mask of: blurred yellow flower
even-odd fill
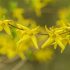
[[[20,58],[24,60],[25,58],[26,60],[25,54],[24,56],[24,52],[27,52],[29,48],[28,46],[29,45],[22,42],[21,44],[20,42],[20,45],[16,47],[17,54]]]
[[[70,7],[66,8],[64,8],[59,10],[58,12],[59,16],[59,18],[65,20],[69,20],[70,16]]]
[[[3,55],[7,56],[10,60],[11,59],[15,57],[16,57],[15,45],[13,40],[11,39],[10,38],[8,35],[0,34],[0,54]]]
[[[2,18],[6,15],[7,11],[5,8],[1,7],[0,8],[0,19],[4,19]]]
[[[40,62],[44,62],[50,60],[51,59],[53,55],[53,51],[50,49],[42,49],[38,50],[34,52],[35,58],[36,60]]]
[[[12,11],[13,17],[14,17],[18,19],[19,20],[23,18],[24,10],[25,9],[20,8],[16,8]]]

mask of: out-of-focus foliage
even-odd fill
[[[4,18],[5,14],[6,16],[7,10],[5,8],[1,7],[0,8],[0,19]]]
[[[66,20],[70,22],[70,7],[66,8],[64,8],[58,11],[58,12],[60,19]]]
[[[20,1],[19,0],[17,1],[12,1],[10,0],[8,3],[8,8],[7,8],[0,6],[0,54],[7,57],[7,58],[12,59],[18,57],[19,57],[24,60],[26,59],[30,59],[34,58],[36,60],[41,62],[51,59],[53,54],[54,54],[53,49],[49,47],[54,47],[55,50],[58,47],[60,47],[61,51],[61,53],[64,51],[66,46],[69,45],[70,45],[70,26],[69,22],[70,18],[70,8],[59,9],[57,13],[58,13],[58,15],[59,19],[56,21],[56,25],[50,26],[52,27],[47,27],[47,25],[44,25],[44,27],[37,25],[39,23],[33,18],[26,18],[25,14],[27,14],[28,16],[27,10],[28,10],[34,14],[34,16],[36,16],[38,18],[42,17],[43,13],[42,14],[43,9],[47,6],[48,8],[48,4],[51,3],[55,3],[55,0],[51,1],[53,0],[23,0],[22,3],[24,3],[28,8],[29,9],[25,9],[27,8],[21,5],[19,5]],[[40,21],[42,21],[41,19]],[[49,21],[51,21],[50,19]],[[47,8],[46,9],[47,11]]]
[[[26,0],[26,3],[30,5],[30,7],[34,10],[37,15],[37,16],[41,16],[41,9],[47,5],[48,3],[52,1],[53,0]]]

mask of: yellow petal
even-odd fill
[[[9,26],[5,24],[5,26],[3,27],[6,33],[10,35],[11,35],[11,32]]]
[[[62,42],[58,39],[56,39],[57,44],[58,44],[61,49],[61,53],[64,51],[65,47]]]
[[[38,49],[38,46],[36,37],[33,35],[31,38],[36,49]]]
[[[38,32],[39,26],[31,30],[32,33],[34,33]]]
[[[24,30],[29,30],[29,28],[20,24],[17,24],[18,27]]]
[[[57,43],[54,43],[54,49],[58,48],[57,47]]]
[[[17,43],[18,46],[21,42],[26,40],[30,38],[30,36],[28,35],[24,35]]]
[[[53,40],[54,41],[52,37],[48,37],[50,38],[46,41],[45,42],[42,46],[42,48],[44,48],[52,44]]]
[[[46,25],[45,24],[45,28],[48,34],[50,35],[50,31]]]

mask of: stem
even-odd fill
[[[11,25],[10,23],[9,25],[20,30],[25,30],[23,29],[22,29],[16,26]],[[47,34],[43,34],[39,33],[39,35],[49,35]]]
[[[10,24],[9,25],[20,30],[25,30],[18,27],[14,26]]]

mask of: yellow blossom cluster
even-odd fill
[[[45,27],[45,33],[41,33],[40,28],[39,30],[40,26],[38,26],[34,28],[30,28],[21,24],[17,23],[18,24],[14,25],[13,24],[15,22],[14,20],[12,24],[12,21],[13,20],[0,20],[0,25],[1,23],[0,28],[0,30],[3,31],[3,28],[5,32],[10,36],[9,38],[10,41],[9,42],[7,41],[8,39],[8,37],[6,38],[7,40],[4,40],[6,36],[2,35],[1,34],[0,38],[1,36],[0,41],[1,42],[2,39],[3,41],[3,43],[1,43],[0,44],[0,48],[1,46],[0,50],[0,54],[2,54],[8,56],[8,58],[15,58],[13,57],[18,56],[22,58],[23,60],[25,57],[24,53],[30,50],[29,49],[29,48],[33,49],[32,48],[36,51],[37,50],[41,51],[39,52],[35,52],[38,53],[34,55],[38,57],[35,58],[39,59],[39,58],[46,60],[43,58],[41,58],[43,54],[44,55],[45,55],[45,57],[48,57],[47,53],[46,55],[47,52],[48,51],[44,50],[43,51],[45,52],[46,51],[46,53],[45,54],[41,53],[43,52],[39,49],[42,49],[46,48],[50,46],[52,46],[56,49],[58,47],[62,48],[61,49],[61,53],[63,52],[66,46],[70,44],[70,25],[67,21],[61,20],[57,21],[57,24],[56,25],[49,28],[46,26]],[[40,47],[38,43],[39,43],[37,38],[38,36],[43,37],[41,36],[45,35],[47,36],[46,41],[42,44],[41,45]],[[14,40],[12,36],[11,38],[12,35],[12,32],[10,30],[11,26],[12,27],[16,28],[16,32],[17,36]],[[35,46],[35,47],[31,47],[31,46]],[[8,44],[6,43],[8,42]],[[51,53],[50,54],[51,56]]]

